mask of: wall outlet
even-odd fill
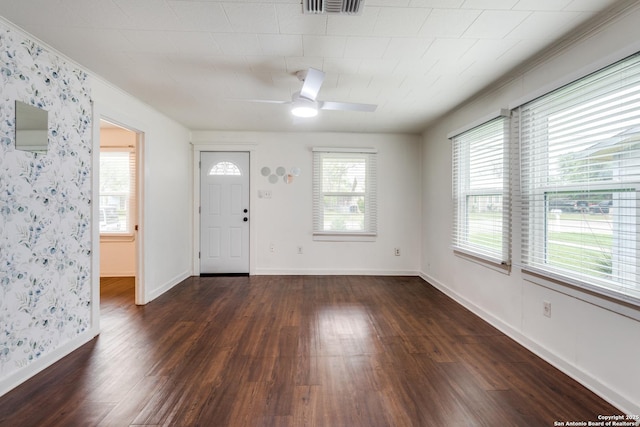
[[[297,254],[303,254],[303,247],[301,246],[297,246]]]
[[[270,243],[269,250],[269,252],[274,253],[275,251],[275,247],[274,243]]]
[[[548,301],[543,301],[543,315],[550,318],[551,316],[551,303]]]
[[[271,199],[272,197],[272,191],[270,190],[264,190],[263,193],[263,198],[267,199]]]
[[[394,248],[394,255],[396,256],[400,256],[400,248]]]

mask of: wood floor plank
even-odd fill
[[[598,414],[616,414],[621,412],[573,381],[417,277],[319,276],[191,277],[144,307],[134,305],[133,279],[120,278],[103,279],[101,288],[101,336],[0,398],[0,427],[61,426],[303,426],[536,426],[551,425],[558,420],[596,420]]]
[[[140,413],[154,397],[158,391],[168,381],[167,377],[148,376],[143,378],[133,387],[128,392],[123,395],[118,403],[97,425],[101,427],[106,427],[122,425],[123,426],[134,425],[134,420],[138,417]]]

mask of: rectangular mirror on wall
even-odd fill
[[[16,149],[26,151],[37,153],[46,153],[48,148],[48,111],[29,105],[20,101],[15,101],[15,108],[16,136],[15,134]]]

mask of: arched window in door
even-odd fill
[[[214,165],[209,171],[209,175],[214,175],[235,176],[241,176],[242,174],[240,170],[237,165],[231,162],[223,161]]]

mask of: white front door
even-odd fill
[[[201,172],[200,259],[200,274],[249,273],[249,152],[201,152]]]

